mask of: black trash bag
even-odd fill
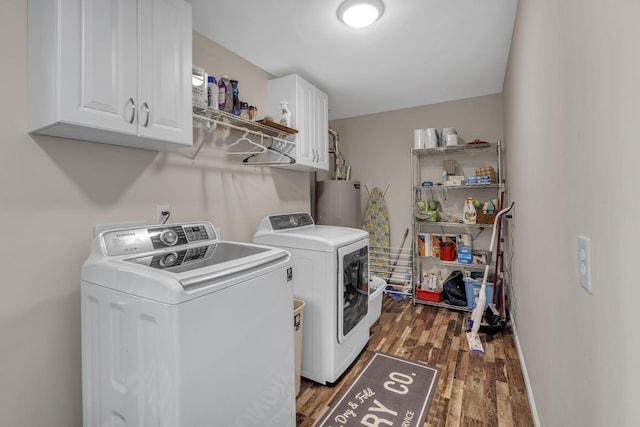
[[[454,270],[443,284],[442,301],[455,306],[467,306],[466,290],[462,272],[458,270]]]

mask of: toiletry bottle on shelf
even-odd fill
[[[219,109],[227,112],[231,112],[233,107],[232,102],[232,98],[230,81],[227,75],[223,75],[218,79],[219,95],[218,101],[219,103]]]
[[[472,197],[468,197],[464,205],[463,212],[463,218],[464,223],[469,224],[476,224],[477,220],[477,215],[476,210],[474,205],[474,201]]]
[[[232,97],[232,114],[238,116],[240,116],[241,112],[241,108],[239,98],[239,94],[238,81],[236,80],[230,80],[231,85]]]
[[[447,183],[448,177],[446,170],[443,170],[442,175],[442,184],[445,185],[446,181]]]
[[[240,117],[245,120],[250,120],[250,116],[248,103],[244,102],[240,102]]]
[[[286,101],[282,101],[280,102],[281,106],[281,117],[279,123],[284,126],[288,126],[287,127],[291,126],[291,113],[289,109],[288,108],[288,102]]]
[[[208,107],[214,110],[219,110],[219,88],[216,80],[214,76],[208,76],[207,95]]]

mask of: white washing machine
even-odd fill
[[[294,297],[305,301],[305,310],[302,337],[301,376],[323,384],[336,382],[364,348],[369,340],[368,303],[369,259],[368,254],[369,234],[363,230],[334,226],[314,224],[312,217],[306,213],[292,213],[264,217],[254,237],[254,242],[285,249],[291,254],[294,270]]]
[[[94,240],[89,258],[83,265],[81,286],[83,427],[114,426],[253,426],[294,427],[296,423],[292,275],[291,256],[282,249],[258,245],[220,241],[210,223],[198,222],[104,231]]]

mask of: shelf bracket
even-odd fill
[[[191,160],[195,162],[195,160],[201,150],[202,149],[207,138],[213,131],[217,129],[218,122],[206,122],[206,129],[204,134],[199,144],[197,149],[193,155],[192,154]]]

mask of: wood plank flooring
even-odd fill
[[[410,300],[396,301],[383,295],[383,313],[371,330],[370,341],[358,359],[333,387],[321,385],[302,378],[300,392],[297,398],[297,427],[311,427],[323,416],[331,403],[359,372],[371,356],[372,352],[377,351],[424,363],[441,368],[441,373],[436,392],[423,427],[452,427],[456,426],[491,427],[528,427],[533,425],[523,378],[512,333],[509,328],[503,333],[481,334],[485,354],[469,352],[465,331],[465,322],[469,317],[469,313],[422,305],[413,305]]]

